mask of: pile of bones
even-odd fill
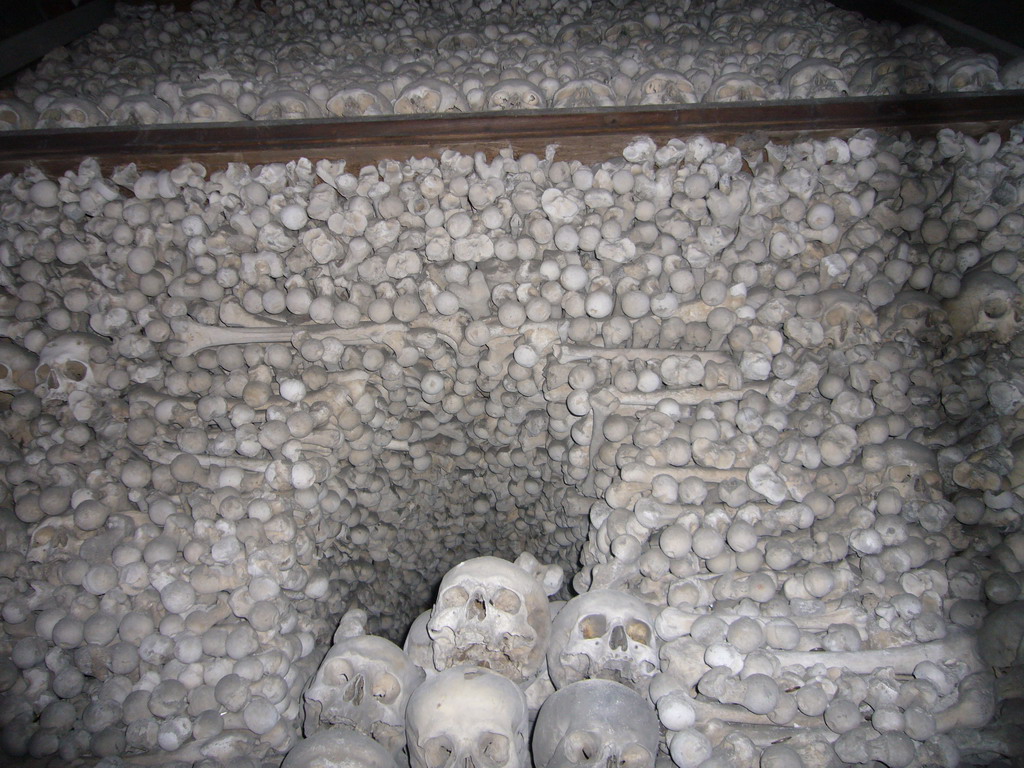
[[[142,171],[130,164],[105,176],[93,160],[54,179],[35,169],[0,177],[0,604],[0,747],[13,763],[247,767],[277,765],[444,766],[774,766],[990,764],[1021,749],[1013,734],[1021,681],[1024,462],[1021,265],[1024,242],[1024,132],[973,137],[945,129],[927,138],[876,134],[789,143],[635,140],[617,157],[589,166],[548,154],[443,155],[354,168],[333,161]]]
[[[818,0],[720,0],[642,3],[558,0],[463,0],[444,4],[422,0],[324,3],[300,0],[198,0],[189,13],[174,12],[173,6],[125,6],[89,36],[51,52],[0,100],[0,129],[67,128],[102,125],[136,125],[558,108],[576,108],[977,91],[1024,87],[1024,58],[1001,64],[990,54],[950,46],[931,29],[876,22]]]

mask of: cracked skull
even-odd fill
[[[610,590],[595,590],[572,599],[560,611],[552,625],[551,642],[547,656],[549,675],[557,690],[584,679],[606,679],[621,683],[644,694],[651,679],[659,670],[659,657],[651,612],[641,600],[627,593]]]
[[[492,669],[518,684],[531,681],[542,667],[550,629],[549,607],[541,584],[523,569],[503,559],[487,556],[468,560],[454,567],[444,576],[427,628],[433,647],[434,666],[440,671],[462,664],[472,664]]]
[[[528,726],[527,705],[524,693],[511,681],[491,671],[477,667],[456,667],[431,678],[417,689],[410,699],[406,715],[406,730],[411,768],[526,768],[529,764],[526,735]]]
[[[392,754],[397,754],[405,745],[405,708],[412,693],[424,678],[424,674],[395,644],[381,637],[367,635],[341,640],[331,648],[304,694],[305,706],[304,732],[309,735],[323,728],[340,725],[350,727],[373,738]]]
[[[653,768],[657,756],[660,728],[655,710],[642,696],[617,682],[605,680],[584,680],[559,690],[547,698],[538,715],[533,740],[534,765],[538,768],[603,768],[610,765],[619,768]]]

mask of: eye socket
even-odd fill
[[[573,764],[580,765],[590,763],[598,758],[601,750],[600,742],[594,733],[580,731],[572,731],[566,735],[563,741],[563,749],[568,760]]]
[[[497,766],[504,765],[508,762],[510,755],[510,740],[505,735],[494,733],[485,733],[481,735],[479,744],[480,748],[480,753],[486,762]]]
[[[342,659],[336,659],[327,666],[325,676],[327,683],[333,685],[339,685],[346,682],[352,677],[353,671],[352,665],[348,662]]]
[[[652,765],[654,761],[649,751],[638,744],[634,744],[627,747],[623,752],[619,762],[620,768],[641,768],[644,766]]]
[[[983,314],[990,319],[998,319],[1004,316],[1007,312],[1009,308],[1008,304],[1005,300],[999,299],[991,299],[986,301],[983,307]]]
[[[650,626],[645,623],[638,620],[631,620],[626,623],[625,628],[627,635],[633,640],[644,645],[650,645],[652,634]]]
[[[453,586],[444,592],[438,602],[440,607],[444,609],[459,607],[465,605],[469,599],[469,595],[466,589],[459,586]]]
[[[446,765],[451,758],[453,751],[452,745],[448,738],[443,736],[439,736],[427,740],[423,745],[425,764],[430,768],[441,768]]]
[[[401,685],[397,678],[388,673],[383,673],[373,681],[372,694],[374,698],[386,704],[391,704],[397,699],[401,692]]]
[[[603,636],[607,631],[607,621],[603,615],[598,614],[594,614],[586,617],[579,622],[580,633],[583,639],[594,639]]]
[[[87,373],[87,369],[85,365],[78,361],[70,361],[65,368],[65,375],[70,379],[77,382],[83,381]]]
[[[503,612],[511,614],[515,614],[519,612],[522,604],[520,599],[513,591],[501,587],[491,600],[492,605]]]

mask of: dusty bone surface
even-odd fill
[[[303,724],[360,728],[393,755],[402,727],[383,702],[416,677],[393,648],[362,674],[327,648],[365,634],[400,644],[416,617],[430,610],[406,652],[431,680],[456,663],[488,665],[521,693],[528,722],[570,677],[613,677],[650,696],[677,764],[694,754],[774,759],[779,733],[814,734],[790,748],[805,765],[901,758],[915,748],[951,765],[964,729],[984,727],[1020,662],[1017,646],[1000,641],[1018,625],[1024,550],[1021,516],[1020,253],[1024,228],[1017,188],[1024,164],[1019,132],[976,140],[947,130],[920,141],[874,134],[745,150],[699,138],[659,146],[640,138],[619,157],[588,167],[549,156],[445,156],[359,168],[305,161],[211,171],[192,163],[159,174],[124,167],[105,177],[92,162],[55,180],[33,170],[0,178],[0,297],[2,438],[0,744],[7,755],[85,761],[118,755],[142,765],[169,760],[279,760],[297,744]],[[517,573],[476,572],[449,606],[434,590],[448,569],[481,556],[516,562]],[[571,625],[573,650],[552,666],[543,610]],[[607,590],[633,606],[629,618],[605,605],[576,613]],[[744,726],[745,740],[725,738],[715,721]]]
[[[548,0],[513,9],[464,3],[442,8],[410,2],[370,5],[348,1],[324,7],[300,0],[258,4],[203,0],[184,13],[158,6],[124,7],[87,37],[53,51],[18,78],[12,95],[0,102],[0,129],[68,129],[107,125],[127,126],[447,113],[822,98],[931,92],[975,92],[1020,87],[1020,64],[1000,68],[992,55],[949,46],[934,30],[877,22],[823,3],[767,0],[738,9],[727,3],[666,5],[653,10],[600,1],[571,7]]]

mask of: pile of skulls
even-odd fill
[[[66,48],[57,48],[17,80],[12,98],[0,99],[0,128],[18,129],[361,116],[792,99],[1019,88],[1024,82],[1024,59],[1001,67],[993,55],[949,46],[931,29],[873,22],[819,0],[764,0],[756,4],[724,0],[695,3],[662,2],[635,7],[616,2],[545,0],[508,4],[464,1],[446,6],[420,1],[321,4],[299,0],[262,3],[260,8],[234,0],[193,2],[190,13],[174,13],[172,6],[124,6],[94,33]]]
[[[1006,640],[1021,618],[1020,443],[1024,135],[969,137],[946,129],[925,140],[863,132],[846,139],[724,145],[699,137],[658,145],[641,137],[614,158],[589,166],[548,156],[452,153],[355,169],[324,160],[206,170],[195,162],[157,173],[126,166],[105,177],[93,161],[52,180],[36,169],[0,178],[0,533],[0,746],[10,757],[270,764],[294,747],[303,719],[316,723],[306,689],[345,611],[365,610],[365,625],[337,636],[411,637],[407,656],[427,672],[483,663],[521,687],[528,718],[548,699],[561,714],[594,699],[563,694],[585,678],[606,677],[650,699],[666,735],[659,748],[678,764],[951,764],[1013,753],[1002,733],[985,728],[1000,698],[1018,699],[1019,648]],[[523,568],[554,597],[559,579],[535,562],[566,565],[577,596],[553,618],[545,659],[448,624],[448,608],[472,619],[484,609],[463,585],[433,587],[454,564],[484,555],[512,560],[524,551]]]

